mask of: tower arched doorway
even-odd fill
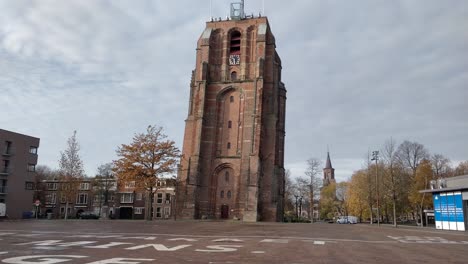
[[[236,178],[234,174],[234,170],[230,167],[226,166],[218,171],[216,175],[216,218],[221,219],[232,219],[235,215],[236,195]]]

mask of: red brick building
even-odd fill
[[[206,23],[206,27],[197,43],[196,67],[192,74],[190,90],[189,111],[187,117],[180,170],[178,174],[177,207],[178,216],[183,218],[240,219],[246,221],[281,221],[283,217],[284,173],[284,149],[286,89],[281,80],[281,60],[277,53],[275,40],[266,17],[245,17],[242,7],[231,9],[231,18],[227,20],[217,20]]]

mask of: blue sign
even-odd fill
[[[463,204],[462,196],[461,192],[448,192],[444,193],[439,193],[433,194],[434,210],[435,214],[436,228],[438,229],[459,230],[464,231],[465,229],[464,223]]]

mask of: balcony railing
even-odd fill
[[[0,186],[0,193],[7,193],[7,186]]]
[[[11,173],[11,168],[7,167],[6,168],[4,167],[0,169],[0,175],[9,175],[7,174]]]

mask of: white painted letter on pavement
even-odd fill
[[[205,246],[209,249],[197,249],[194,251],[201,252],[231,252],[239,250],[236,248],[239,248],[243,246],[241,245],[213,245],[211,246]]]
[[[128,250],[135,250],[150,247],[152,247],[158,251],[176,251],[184,248],[192,246],[190,245],[181,245],[170,248],[169,248],[162,244],[144,244],[146,245],[141,245],[128,248],[125,249]]]
[[[35,256],[26,256],[16,257],[5,259],[2,261],[3,263],[16,264],[50,264],[61,263],[65,262],[72,261],[72,259],[82,258],[86,258],[86,256],[72,255],[39,255]],[[31,260],[29,261],[26,260]]]

